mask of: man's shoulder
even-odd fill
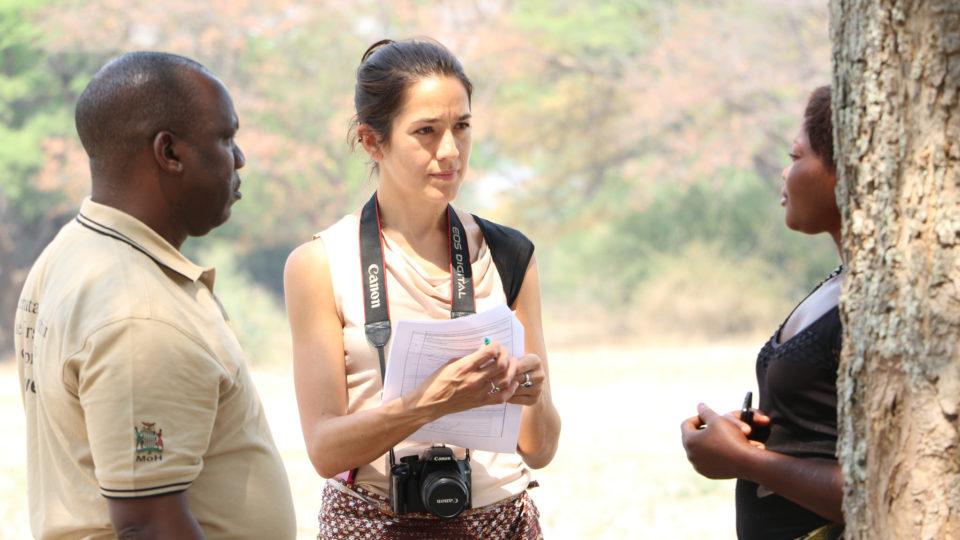
[[[31,274],[37,274],[34,279],[40,284],[46,284],[64,279],[72,283],[82,283],[90,280],[95,281],[112,274],[121,275],[129,272],[141,262],[145,255],[109,237],[95,233],[83,227],[75,218],[66,224],[40,254],[31,269]]]
[[[176,316],[177,310],[169,308],[190,297],[179,298],[178,276],[164,268],[144,253],[127,244],[85,229],[77,223],[65,227],[44,252],[32,269],[22,297],[37,302],[40,316],[52,327],[59,327],[63,338],[74,342],[77,347],[92,333],[105,326],[128,320],[155,320],[174,327],[186,335],[193,335],[182,318]]]
[[[189,361],[204,357],[217,363],[218,356],[200,336],[174,321],[165,318],[122,316],[102,321],[95,327],[90,328],[85,338],[87,349],[100,348],[109,348],[116,342],[126,341],[126,346],[135,347],[137,351],[129,351],[119,354],[124,358],[132,358],[138,354],[150,356],[162,356],[168,360],[176,356],[170,351],[180,351],[180,356]]]
[[[37,274],[32,284],[47,303],[61,303],[71,300],[73,307],[78,309],[89,308],[109,319],[144,305],[143,298],[151,293],[151,279],[143,279],[144,269],[150,270],[149,265],[153,264],[146,256],[123,244],[106,237],[87,231],[75,223],[65,227],[51,243],[38,260],[33,269]]]

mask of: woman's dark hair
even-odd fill
[[[385,39],[372,44],[364,54],[357,72],[354,101],[356,114],[351,123],[350,133],[352,144],[358,142],[356,130],[360,124],[365,124],[376,132],[380,141],[384,143],[389,139],[393,121],[399,113],[409,87],[419,81],[434,76],[455,76],[463,85],[470,101],[473,86],[456,57],[440,43],[426,39],[413,39],[398,41]]]
[[[836,164],[834,155],[831,98],[831,86],[823,86],[814,90],[810,96],[804,114],[803,129],[807,135],[812,150],[822,161],[830,171],[836,171]]]

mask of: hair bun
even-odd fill
[[[378,41],[370,46],[363,55],[361,60],[361,64],[365,63],[371,55],[382,47],[395,42],[391,39],[383,39]]]

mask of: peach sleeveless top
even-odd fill
[[[381,405],[382,385],[377,351],[367,340],[364,329],[365,319],[363,305],[359,243],[359,216],[347,215],[332,226],[316,235],[323,240],[329,264],[337,309],[343,326],[344,350],[349,414]],[[441,320],[450,318],[451,302],[451,281],[449,276],[439,277],[431,276],[393,241],[384,236],[384,253],[390,318],[393,324],[401,320]],[[518,454],[471,451],[472,507],[478,508],[521,493],[532,480],[532,475]],[[487,245],[483,240],[472,266],[477,311],[481,312],[506,302],[501,280]],[[386,454],[373,462],[360,468],[356,477],[357,485],[386,497],[389,493],[388,458]],[[394,447],[398,457],[420,452],[429,445],[404,441]],[[479,227],[466,214],[457,211],[469,236]],[[388,359],[392,340],[385,346]],[[456,455],[463,456],[462,450],[456,448]]]

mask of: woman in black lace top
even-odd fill
[[[710,478],[736,478],[737,537],[744,539],[836,538],[842,530],[842,476],[835,455],[837,432],[837,405],[836,380],[842,333],[838,307],[842,266],[829,275],[791,313],[758,354],[756,369],[761,405],[750,425],[740,421],[738,411],[722,416],[700,403],[697,415],[684,421],[681,427],[688,458],[698,473]],[[784,208],[787,227],[806,234],[830,233],[840,251],[840,215],[835,196],[836,175],[833,151],[829,86],[815,89],[806,107],[802,129],[792,144],[791,163],[784,171],[781,204]]]

